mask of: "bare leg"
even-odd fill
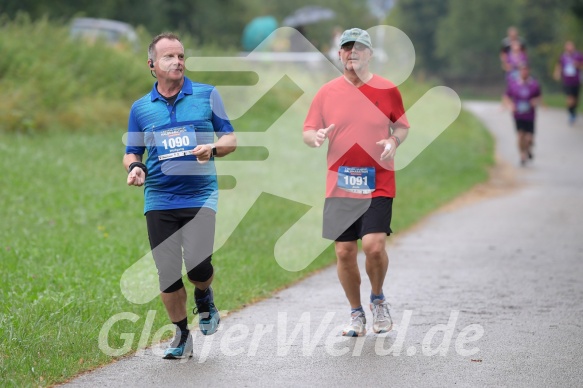
[[[576,100],[574,96],[569,95],[568,97],[567,95],[567,107],[570,108],[574,107],[576,104]]]
[[[534,138],[533,134],[529,133],[525,133],[525,138],[527,157],[528,155],[529,159],[532,154],[532,147],[534,142]]]
[[[526,137],[527,133],[523,131],[519,131],[518,134],[518,146],[520,154],[520,158],[522,163],[526,162],[526,161],[528,157],[528,146],[527,139]]]
[[[361,306],[360,291],[361,279],[357,261],[358,246],[356,241],[351,241],[349,242],[335,242],[335,249],[337,257],[337,271],[340,282],[345,292],[347,298],[350,304],[351,308],[356,308]]]
[[[186,308],[186,304],[187,298],[186,291],[184,287],[174,292],[168,293],[161,293],[161,298],[163,302],[168,313],[168,315],[172,322],[179,322],[187,317]]]
[[[366,256],[366,271],[371,282],[372,292],[377,295],[381,294],[388,267],[389,261],[385,246],[386,248],[386,239],[387,235],[384,233],[374,233],[363,236],[362,241],[363,250]]]
[[[209,279],[207,281],[203,282],[193,281],[189,279],[190,282],[195,285],[196,288],[203,291],[207,289],[212,283],[214,276],[214,272]]]

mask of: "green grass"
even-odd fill
[[[544,106],[555,108],[561,108],[566,110],[566,95],[559,93],[551,93],[549,94],[544,94],[543,97]],[[583,113],[583,105],[581,102],[581,96],[577,109],[577,113]]]
[[[35,109],[26,113],[0,129],[0,165],[2,188],[0,203],[3,221],[0,225],[0,386],[49,385],[66,380],[81,372],[112,361],[114,357],[100,351],[98,336],[107,319],[121,313],[137,314],[138,322],[120,321],[109,331],[108,343],[113,348],[124,347],[123,333],[136,333],[130,347],[135,351],[148,312],[155,312],[152,334],[169,322],[159,298],[142,305],[130,303],[120,291],[120,278],[126,269],[149,252],[141,189],[127,187],[121,161],[124,149],[122,138],[131,101],[149,90],[153,80],[139,68],[129,67],[130,78],[121,77],[116,85],[125,85],[136,77],[141,80],[125,95],[106,90],[96,95],[71,88],[59,107],[55,107],[43,97],[37,97]],[[330,246],[305,269],[295,272],[284,270],[274,258],[274,243],[311,207],[282,195],[258,193],[232,235],[214,255],[216,278],[214,285],[217,305],[223,310],[234,310],[265,297],[336,261]],[[395,204],[393,228],[397,235],[438,207],[487,178],[487,169],[493,162],[493,141],[480,124],[468,113],[464,114],[405,169],[397,173],[398,195]],[[285,113],[294,118],[294,129],[278,142],[288,145],[301,143],[301,126],[306,106],[293,104],[302,93],[292,81],[283,79],[274,90],[234,123],[242,139],[250,131],[264,131]],[[14,66],[0,74],[0,82],[12,107],[0,106],[0,118],[14,117],[15,107],[29,107],[19,88],[33,88],[22,74],[22,86],[14,81]],[[63,35],[50,39],[54,27],[46,25],[25,25],[29,32],[27,46],[35,41],[58,48],[85,49],[69,47]],[[62,69],[53,66],[57,79],[38,78],[36,84],[44,92],[67,81],[65,60]],[[407,106],[411,106],[429,87],[408,82],[401,89]],[[24,32],[13,26],[4,27],[0,34],[0,50],[10,47],[14,55],[22,55],[3,31],[10,27],[9,36],[24,37]],[[241,149],[239,158],[247,160],[265,159],[265,148]],[[255,165],[270,177],[279,174],[270,160]],[[290,151],[285,162],[293,166],[302,163],[302,154]],[[115,57],[109,63],[134,63],[137,59]],[[212,83],[218,74],[207,74],[203,81]],[[223,187],[242,185],[227,178]],[[99,89],[99,80],[86,80]],[[0,67],[5,66],[7,55],[0,59]],[[104,65],[104,72],[112,71],[110,65]],[[145,344],[150,345],[153,337],[147,337]],[[270,154],[275,153],[271,146],[266,146]],[[193,287],[187,285],[189,296]]]

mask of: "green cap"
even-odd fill
[[[345,31],[342,33],[340,41],[340,47],[349,42],[356,42],[361,43],[372,49],[372,45],[371,41],[370,36],[367,31],[357,28],[353,28]]]

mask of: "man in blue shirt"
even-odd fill
[[[148,67],[157,80],[152,90],[133,104],[129,115],[127,147],[122,163],[128,172],[127,184],[131,186],[145,186],[145,212],[150,244],[158,272],[162,300],[172,322],[177,326],[176,335],[169,348],[165,350],[164,358],[172,359],[192,357],[193,340],[189,330],[186,309],[187,296],[182,280],[182,264],[184,260],[189,281],[195,285],[195,300],[201,332],[205,335],[215,334],[220,321],[219,313],[214,303],[211,285],[214,271],[211,262],[213,248],[218,197],[218,189],[214,158],[224,156],[234,151],[237,143],[233,128],[225,112],[222,100],[213,86],[193,82],[184,75],[184,49],[179,37],[171,33],[164,33],[155,37],[148,48]],[[147,156],[144,164],[142,158],[147,149]]]

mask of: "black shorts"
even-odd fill
[[[578,85],[563,85],[564,94],[568,96],[572,96],[573,97],[578,98],[580,90],[580,86]]]
[[[534,121],[518,119],[515,119],[516,130],[521,132],[525,132],[529,133],[534,134]]]
[[[205,260],[211,260],[214,246],[216,212],[208,208],[188,208],[171,210],[147,211],[146,217],[149,239],[154,259],[158,272],[161,291],[166,289],[182,278],[183,260],[187,271],[190,271]]]
[[[339,198],[326,198],[324,206],[323,225],[323,232],[322,236],[326,239],[342,242],[355,241],[370,233],[385,233],[389,236],[392,231],[390,227],[392,215],[392,210],[393,198],[385,197],[376,197],[371,199]]]

